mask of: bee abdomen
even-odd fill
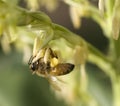
[[[69,73],[74,69],[74,65],[70,63],[61,63],[52,68],[51,72],[50,70],[50,75],[57,76],[64,75]]]

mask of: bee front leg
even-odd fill
[[[50,63],[51,57],[51,49],[50,48],[46,48],[45,55],[44,56],[44,60],[45,64],[46,64]]]

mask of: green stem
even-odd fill
[[[111,16],[113,12],[113,8],[115,0],[106,0],[105,3],[106,10],[107,12],[107,16],[110,17],[111,17]]]
[[[113,79],[112,80],[113,94],[113,106],[120,106],[120,75],[115,75],[117,76]]]
[[[94,64],[95,64],[107,74],[110,78],[114,77],[115,72],[113,71],[114,69],[111,62],[106,58],[104,58],[104,55],[103,55],[91,46],[90,47],[89,49],[91,49],[89,55],[88,61]],[[94,52],[94,53],[93,54],[93,52]],[[95,55],[96,54],[98,55]]]

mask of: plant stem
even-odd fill
[[[115,75],[117,76],[113,79],[112,80],[113,94],[113,106],[120,106],[120,75]]]

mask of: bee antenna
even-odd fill
[[[32,63],[33,57],[34,56],[31,56],[28,62],[28,66],[29,65]]]

